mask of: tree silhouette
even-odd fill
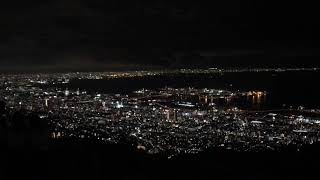
[[[6,109],[5,110],[6,104],[6,103],[2,101],[0,101],[0,115],[3,115],[4,114]]]

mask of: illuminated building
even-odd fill
[[[50,100],[46,98],[45,101],[45,106],[48,107],[48,100]]]
[[[167,121],[173,122],[177,122],[177,118],[178,120],[177,115],[177,110],[175,109],[169,109],[165,110],[166,112],[166,117]]]
[[[64,96],[69,96],[70,92],[68,89],[66,89],[64,94],[66,95]]]

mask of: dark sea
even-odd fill
[[[157,76],[152,76],[106,80],[80,80],[76,79],[70,81],[69,85],[64,85],[65,88],[86,90],[90,93],[111,93],[128,94],[135,90],[144,88],[147,89],[154,89],[166,87],[183,88],[183,87],[208,88],[236,91],[266,91],[267,95],[260,103],[259,107],[266,109],[272,109],[284,107],[294,107],[303,106],[307,108],[320,108],[320,87],[319,85],[320,71],[297,71],[295,72],[254,72],[232,73],[196,74],[172,74]]]

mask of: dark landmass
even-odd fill
[[[50,149],[49,162],[54,167],[49,166],[51,170],[55,169],[53,172],[49,171],[49,176],[55,179],[67,179],[77,177],[81,179],[179,179],[257,179],[307,179],[316,174],[316,164],[320,161],[318,153],[320,149],[319,144],[315,145],[302,147],[298,153],[294,147],[285,147],[281,152],[265,151],[257,153],[249,152],[236,152],[223,149],[211,149],[196,155],[181,155],[172,159],[168,159],[164,156],[154,156],[129,148],[125,145],[103,145],[89,141],[60,140],[62,141],[51,142],[54,148]]]
[[[49,146],[49,150],[44,152],[34,151],[27,151],[23,149],[16,151],[10,151],[9,154],[2,163],[5,167],[4,179],[13,179],[22,175],[26,178],[31,177],[35,179],[118,179],[221,179],[308,179],[317,174],[317,165],[320,159],[318,153],[320,149],[320,144],[302,147],[298,153],[293,147],[288,147],[279,152],[266,151],[257,153],[249,152],[236,152],[220,149],[212,149],[196,155],[181,155],[172,159],[168,159],[164,156],[158,155],[159,156],[149,155],[132,148],[128,145],[123,144],[119,145],[105,145],[89,140],[62,139],[64,140],[50,141]]]
[[[31,113],[24,110],[12,111],[5,108],[6,104],[0,100],[0,152],[2,156],[0,163],[0,179],[40,179],[47,178],[48,170],[48,129],[46,121],[42,121],[36,113]]]

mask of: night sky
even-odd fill
[[[311,4],[303,1],[299,3],[289,2],[249,1],[232,0],[214,1],[207,3],[197,1],[189,2],[155,1],[87,0],[24,1],[12,0],[8,3],[0,6],[1,20],[0,39],[0,70],[79,69],[91,70],[124,67],[182,67],[186,66],[195,67],[220,66],[226,67],[283,65],[288,66],[311,66],[318,65],[320,32],[317,27],[320,22],[317,18],[319,12],[315,3]]]

